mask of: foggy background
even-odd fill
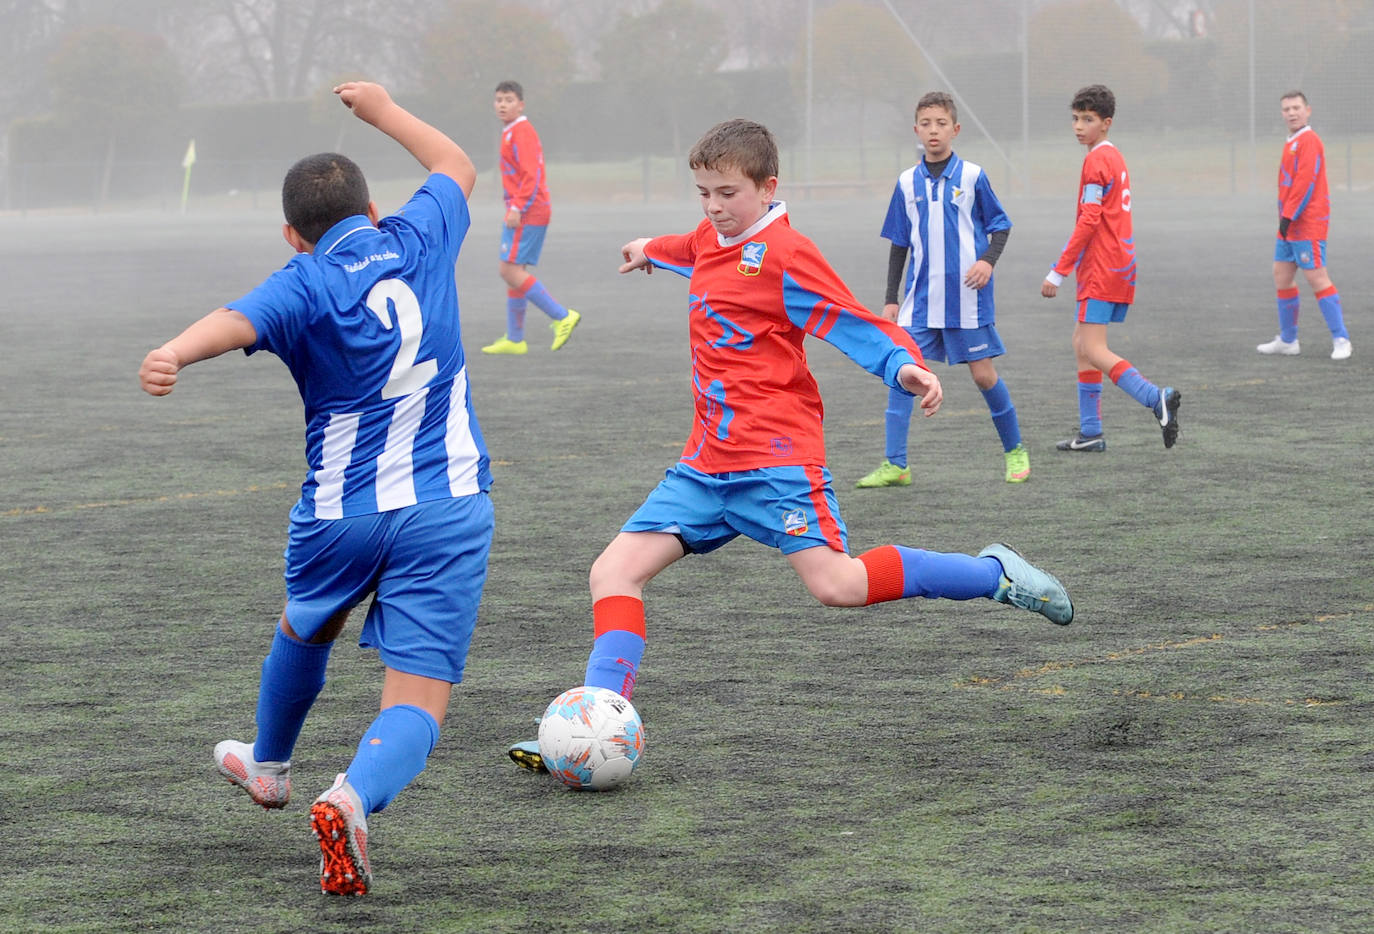
[[[721,119],[744,115],[770,125],[783,148],[782,191],[791,198],[882,193],[919,154],[911,128],[913,103],[926,90],[950,89],[961,104],[958,153],[983,165],[1003,195],[1061,195],[1074,184],[1081,155],[1068,128],[1068,102],[1075,88],[1100,81],[1114,88],[1119,104],[1112,137],[1128,156],[1135,188],[1180,195],[1269,192],[1285,131],[1277,107],[1281,92],[1301,87],[1313,105],[1312,124],[1326,142],[1331,188],[1360,190],[1374,183],[1374,114],[1366,101],[1374,74],[1374,0],[945,0],[525,0],[521,3],[422,0],[0,0],[0,210],[273,207],[281,176],[293,160],[311,151],[342,150],[360,161],[371,180],[415,176],[415,165],[399,148],[350,116],[328,91],[340,79],[363,78],[384,82],[400,102],[454,136],[487,172],[495,160],[499,125],[490,109],[494,84],[511,77],[526,87],[527,113],[543,138],[554,198],[653,201],[690,194],[683,156],[700,132]]]

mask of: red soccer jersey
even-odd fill
[[[1113,144],[1104,140],[1088,151],[1082,166],[1075,228],[1053,270],[1063,277],[1077,269],[1077,300],[1094,299],[1117,303],[1132,303],[1134,296],[1136,273],[1131,214],[1131,196],[1129,178],[1124,158]]]
[[[1278,172],[1278,204],[1280,216],[1289,218],[1290,223],[1285,237],[1290,240],[1323,240],[1327,238],[1329,218],[1329,198],[1323,145],[1318,135],[1308,126],[1287,137]]]
[[[707,474],[774,466],[824,466],[823,405],[816,382],[808,367],[803,342],[808,333],[833,344],[861,366],[895,386],[898,369],[905,363],[923,364],[920,351],[904,330],[864,309],[809,239],[792,229],[780,201],[742,235],[722,239],[706,219],[689,234],[656,237],[647,244],[644,254],[653,264],[690,278],[689,325],[695,405],[695,425],[680,460]]]
[[[506,208],[514,206],[522,212],[524,223],[532,225],[547,225],[551,217],[551,203],[546,183],[541,143],[538,134],[524,115],[504,126],[501,139],[500,166]]]

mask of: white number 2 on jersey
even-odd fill
[[[377,283],[367,294],[366,304],[378,317],[388,330],[393,327],[388,305],[394,306],[401,342],[394,359],[389,379],[380,392],[383,399],[391,399],[407,395],[424,387],[437,374],[437,360],[429,359],[416,364],[423,328],[423,321],[418,298],[406,283],[399,279],[386,279]]]

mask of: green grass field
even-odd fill
[[[1374,205],[1358,194],[1337,198],[1330,262],[1356,346],[1353,359],[1338,365],[1306,289],[1300,358],[1262,359],[1252,348],[1274,334],[1270,202],[1135,198],[1141,288],[1113,348],[1184,395],[1179,446],[1165,452],[1151,416],[1110,386],[1104,394],[1106,455],[1058,455],[1052,445],[1076,424],[1070,300],[1042,301],[1037,285],[1073,223],[1070,198],[1006,203],[1016,227],[997,274],[1002,361],[1033,459],[1030,483],[1008,486],[988,412],[965,373],[945,367],[946,408],[912,430],[913,488],[857,492],[851,485],[881,459],[884,387],[822,343],[809,351],[826,397],[831,466],[853,551],[893,542],[968,553],[1002,539],[1062,577],[1079,614],[1067,629],[993,603],[903,602],[844,612],[815,605],[779,555],[747,541],[670,568],[648,590],[649,646],[635,699],[647,725],[647,756],[630,785],[609,794],[576,794],[512,767],[502,754],[557,692],[580,681],[591,629],[585,576],[594,557],[676,457],[690,421],[684,281],[668,275],[616,277],[618,246],[633,236],[689,229],[695,205],[561,206],[539,275],[586,318],[566,350],[492,359],[474,352],[503,328],[503,290],[495,274],[496,194],[484,190],[458,272],[476,404],[496,463],[497,537],[480,625],[440,743],[420,779],[371,822],[375,891],[363,900],[321,897],[306,808],[346,762],[375,710],[381,668],[347,630],[294,758],[296,797],[284,812],[263,812],[214,775],[210,749],[221,737],[250,738],[259,667],[282,599],[281,547],[302,472],[300,405],[285,369],[272,357],[235,355],[193,367],[168,399],[143,397],[134,377],[143,353],[287,260],[275,214],[0,217],[8,311],[0,321],[0,522],[4,649],[0,665],[0,931],[119,931],[842,932],[953,931],[1354,931],[1374,918],[1371,495],[1374,271],[1357,250]],[[880,303],[888,247],[877,237],[886,200],[794,202],[791,213],[866,303]]]

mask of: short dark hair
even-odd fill
[[[1074,94],[1071,104],[1071,111],[1090,111],[1105,119],[1114,117],[1116,103],[1113,92],[1103,84],[1095,84],[1081,88]]]
[[[953,96],[947,92],[939,91],[932,91],[925,94],[918,100],[915,110],[915,114],[918,118],[920,111],[927,108],[939,107],[944,108],[949,114],[952,121],[958,123],[958,112]]]
[[[512,80],[502,80],[496,87],[494,93],[514,93],[519,100],[524,101],[523,89],[520,83]]]
[[[717,124],[707,131],[691,149],[688,158],[690,169],[702,168],[719,171],[736,169],[760,186],[778,174],[779,158],[776,142],[770,131],[763,125],[746,119],[737,118]]]
[[[299,159],[288,171],[283,182],[282,202],[285,219],[307,243],[314,244],[336,223],[352,215],[366,214],[370,200],[367,183],[361,170],[351,159],[336,153],[320,153]]]
[[[1310,105],[1303,91],[1297,89],[1293,89],[1282,94],[1280,99],[1281,101],[1289,99],[1297,98],[1302,100],[1304,106],[1310,106]]]

